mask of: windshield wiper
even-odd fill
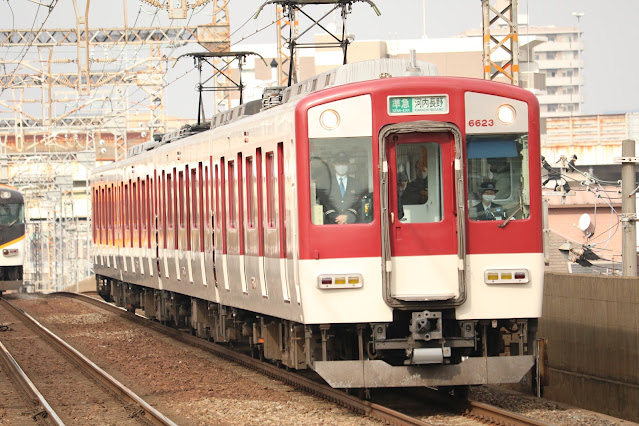
[[[498,225],[499,228],[503,228],[508,225],[508,224],[521,209],[522,211],[523,206],[521,203],[518,208],[501,224]]]
[[[18,220],[17,218],[15,219],[10,223],[9,222],[8,227],[10,227],[14,225]]]

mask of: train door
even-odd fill
[[[279,142],[277,152],[267,152],[264,157],[265,165],[265,190],[266,200],[265,204],[264,249],[264,272],[265,286],[262,296],[271,297],[273,293],[278,294],[280,289],[284,301],[290,302],[290,292],[287,277],[286,261],[287,257],[285,211],[285,192],[283,159],[283,144]]]
[[[384,283],[386,300],[394,304],[404,304],[409,302],[454,301],[464,294],[463,272],[464,246],[463,183],[461,172],[461,136],[455,127],[441,123],[420,122],[388,126],[383,130],[380,139],[382,143],[381,157],[383,174],[382,185],[382,211],[389,211],[382,219],[382,234],[385,275]]]

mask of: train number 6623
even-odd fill
[[[494,120],[490,119],[488,120],[484,119],[482,120],[476,119],[478,120],[469,120],[468,125],[470,127],[490,127],[494,126]]]

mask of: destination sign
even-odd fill
[[[398,115],[441,114],[445,114],[449,112],[448,95],[428,95],[424,96],[402,97],[388,97],[388,107],[389,115]]]

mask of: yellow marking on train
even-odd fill
[[[22,235],[22,236],[9,242],[2,245],[0,245],[0,249],[2,249],[6,247],[16,243],[19,241],[23,240],[25,237],[25,235]]]

